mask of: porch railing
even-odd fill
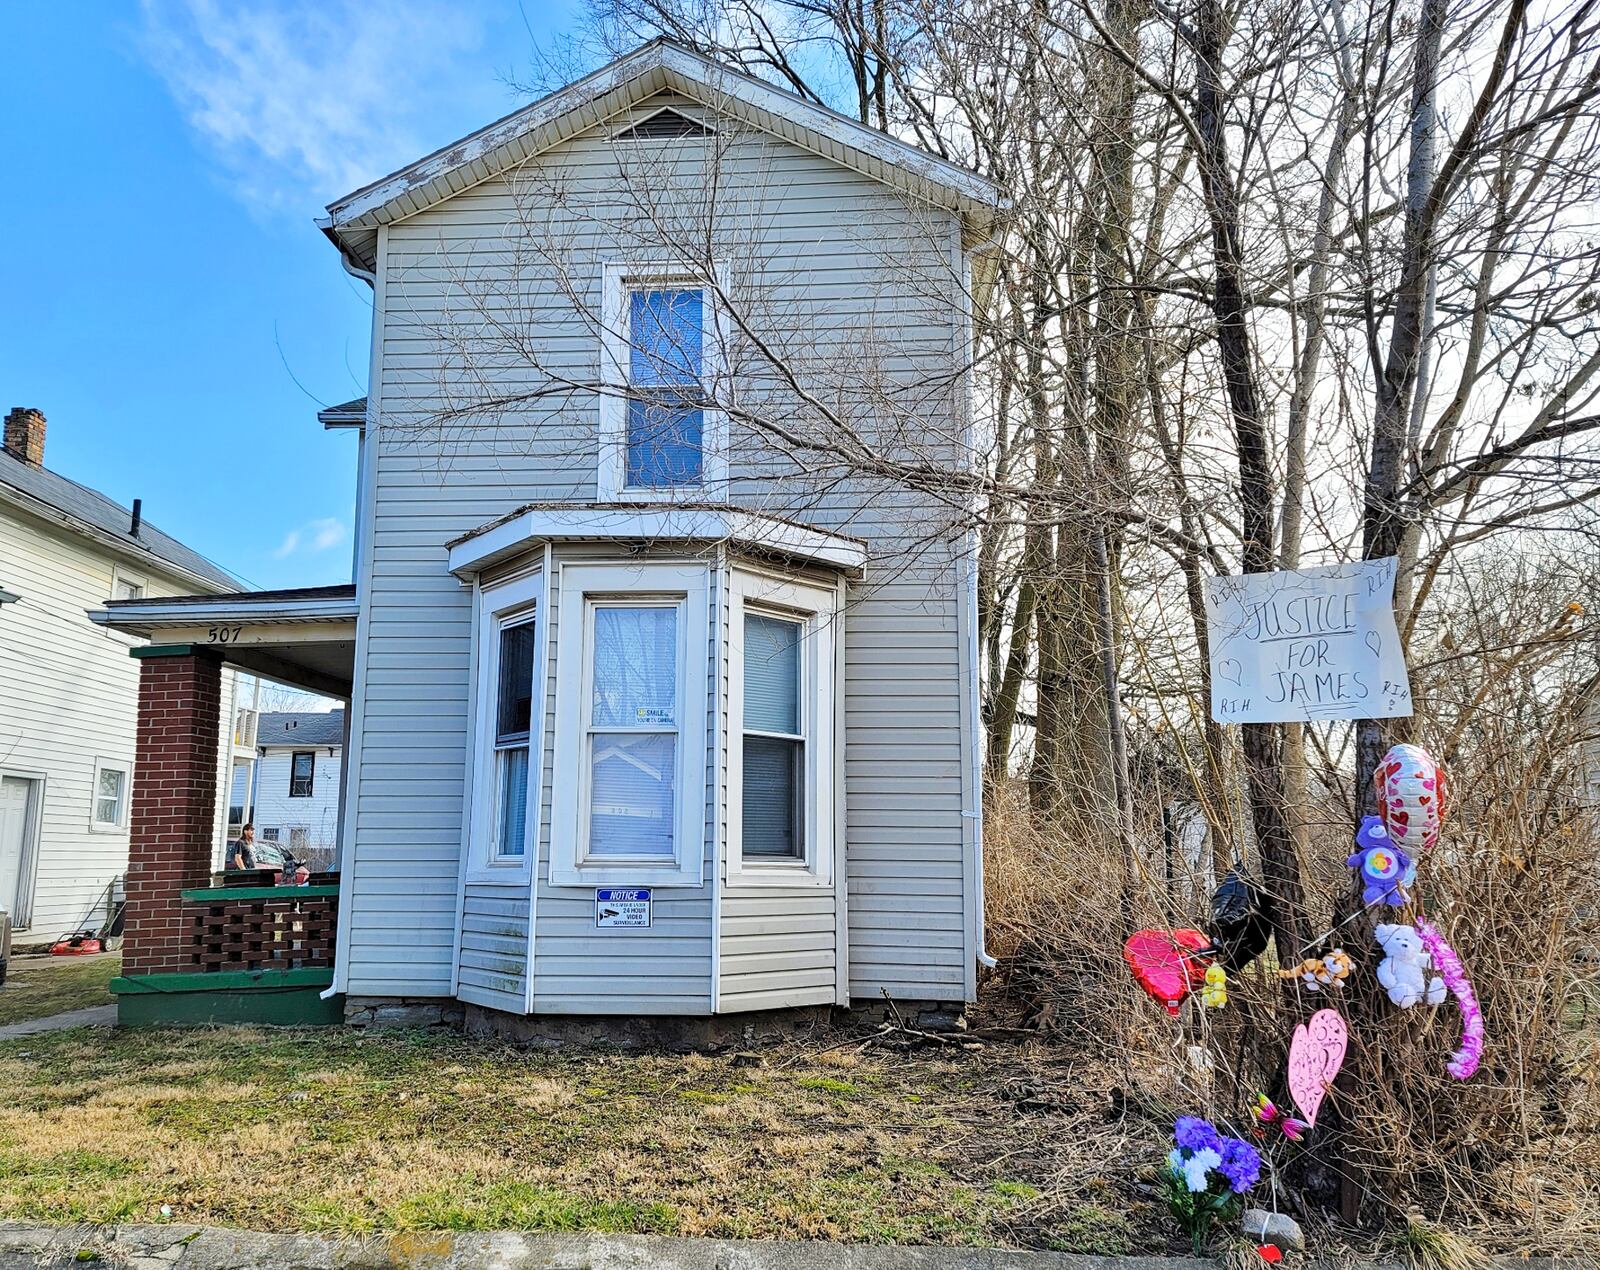
[[[312,884],[304,886],[225,885],[182,891],[189,928],[189,954],[193,972],[207,973],[332,967],[334,960],[339,888],[336,875],[313,875]]]

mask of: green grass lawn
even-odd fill
[[[121,954],[102,954],[82,957],[37,957],[13,958],[6,980],[0,987],[0,1026],[93,1006],[111,1004],[115,1001],[108,990],[109,981],[120,973]]]
[[[786,1047],[766,1052],[758,1066],[728,1057],[519,1051],[448,1034],[266,1031],[121,1032],[65,1031],[0,1044],[0,1217],[101,1222],[169,1219],[258,1228],[345,1232],[446,1229],[607,1230],[717,1236],[956,1244],[1008,1242],[1052,1243],[1056,1219],[1041,1210],[1041,1163],[1031,1147],[1042,1125],[1025,1126],[997,1089],[997,1065],[972,1054],[924,1058]],[[1062,1244],[1084,1240],[1082,1208],[1068,1206],[1059,1217]],[[1127,1235],[1117,1219],[1094,1227],[1090,1243],[1113,1252]]]

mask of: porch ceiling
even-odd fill
[[[88,612],[92,623],[167,645],[183,644],[213,648],[230,665],[311,691],[348,700],[353,678],[357,603],[353,584],[340,586],[199,596],[156,597],[109,602],[104,609]]]

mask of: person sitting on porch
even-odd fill
[[[252,823],[245,823],[241,828],[240,837],[229,845],[227,868],[234,870],[248,870],[256,867],[253,850],[254,838],[254,828]]]

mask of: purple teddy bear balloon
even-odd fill
[[[1393,844],[1379,816],[1369,815],[1363,818],[1356,840],[1358,850],[1347,859],[1347,865],[1360,871],[1364,884],[1363,903],[1369,905],[1381,902],[1396,907],[1402,906],[1408,899],[1406,891],[1415,881],[1415,866],[1406,852]]]

